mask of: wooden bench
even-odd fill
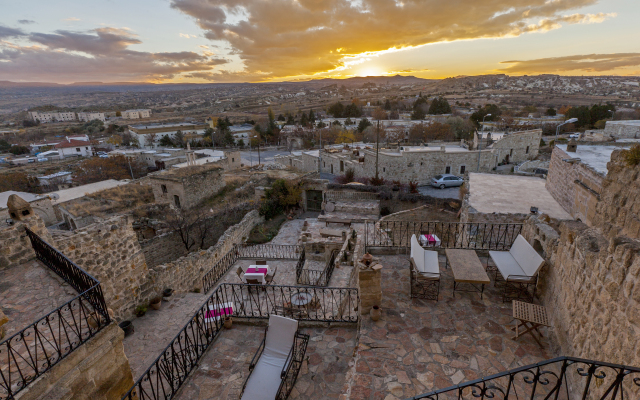
[[[332,218],[328,218],[326,219],[325,220],[325,226],[328,226],[329,223],[343,224],[343,225],[351,227],[352,220],[350,219]]]

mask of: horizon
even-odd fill
[[[505,74],[511,76],[538,75],[585,76],[640,76],[640,44],[630,39],[640,34],[636,22],[640,9],[633,0],[497,0],[462,0],[457,3],[434,0],[336,0],[328,1],[300,0],[244,1],[216,0],[169,0],[165,2],[141,0],[132,4],[120,0],[90,5],[72,0],[62,0],[54,4],[40,0],[26,0],[20,3],[0,0],[3,14],[0,18],[0,82],[74,84],[86,82],[115,83],[247,83],[292,82],[363,77],[413,76],[424,79],[444,79],[454,77]]]

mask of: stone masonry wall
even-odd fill
[[[549,312],[554,332],[560,347],[559,354],[628,365],[640,365],[640,351],[637,346],[637,338],[640,332],[640,241],[622,237],[613,237],[608,240],[599,230],[576,221],[563,221],[558,228],[554,228],[545,216],[527,218],[522,234],[548,261],[541,271],[538,295]]]
[[[570,163],[561,160],[572,158],[572,153],[567,153],[556,146],[553,151],[546,183],[546,187],[549,192],[560,205],[575,218],[584,222],[588,225],[592,227],[596,212],[596,207],[600,193],[602,193],[602,187],[604,176],[585,164],[578,162]]]
[[[636,124],[630,124],[626,121],[607,121],[605,126],[604,133],[608,135],[612,136],[616,138],[640,138],[640,125]]]
[[[148,279],[149,271],[147,267],[143,253],[131,224],[131,217],[127,215],[121,215],[73,232],[60,231],[53,234],[58,250],[60,251],[101,282],[104,295],[108,306],[113,309],[116,319],[121,320],[132,316],[136,307],[147,300],[142,292],[141,287]]]
[[[38,215],[33,215],[31,218],[25,221],[17,222],[10,226],[5,225],[0,231],[0,270],[15,265],[19,265],[35,258],[35,253],[24,228],[27,227],[55,248],[55,244],[45,225],[44,221]]]
[[[180,171],[171,171],[154,175],[150,179],[153,190],[155,202],[159,204],[167,203],[175,205],[175,196],[179,197],[180,208],[188,209],[198,205],[205,199],[209,198],[219,192],[226,185],[222,176],[223,168],[212,166],[213,162],[206,170],[203,166],[195,166],[182,168]],[[192,168],[194,173],[188,174],[188,168]]]
[[[197,252],[193,252],[170,263],[156,266],[150,269],[150,279],[147,285],[160,290],[171,287],[174,291],[181,292],[190,291],[196,288],[202,289],[202,276],[221,258],[236,245],[242,243],[242,238],[248,236],[255,225],[263,222],[264,218],[259,215],[257,210],[253,210],[246,214],[242,221],[226,230],[215,246]]]
[[[128,359],[124,353],[123,343],[124,333],[115,323],[112,323],[71,353],[50,370],[38,378],[19,394],[15,399],[22,400],[61,400],[65,399],[84,400],[107,400],[120,399],[134,383]]]

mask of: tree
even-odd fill
[[[24,146],[12,146],[8,149],[10,153],[15,155],[28,154],[30,153],[30,149],[28,147]]]
[[[346,126],[349,126],[354,124],[352,120],[348,117],[347,116],[347,120],[346,118],[344,125]]]
[[[260,215],[263,215],[266,219],[270,219],[286,211],[290,208],[297,205],[301,200],[301,196],[302,190],[299,183],[298,184],[282,179],[277,179],[272,185],[270,189],[265,190],[265,194],[261,201],[261,204],[259,210]]]
[[[277,117],[278,121],[286,121],[286,119],[284,115],[283,114],[279,114],[278,119]]]
[[[341,118],[344,112],[345,107],[344,106],[341,102],[337,102],[333,104],[327,109],[327,113],[331,115],[336,118]]]
[[[346,130],[342,130],[337,137],[335,141],[335,143],[339,144],[344,143],[351,143],[355,142],[356,139],[354,133],[350,131]]]
[[[11,147],[10,143],[9,143],[5,140],[4,139],[0,139],[0,151],[6,151]]]
[[[147,170],[146,165],[134,159],[128,159],[122,155],[105,158],[90,158],[83,161],[79,164],[78,168],[73,177],[74,181],[83,184],[93,183],[109,179],[121,180],[124,179],[132,179],[132,173],[135,180],[147,174]]]
[[[371,122],[366,118],[362,118],[359,123],[357,129],[358,132],[362,133],[367,127],[372,126]]]
[[[121,111],[116,111],[116,117],[121,117],[122,115]]]
[[[161,146],[166,147],[171,147],[173,146],[173,142],[169,136],[167,135],[163,135],[160,140],[159,143]]]
[[[557,115],[557,111],[552,107],[550,107],[546,110],[545,115],[550,116],[555,116]]]
[[[577,118],[578,120],[574,125],[579,128],[591,125],[591,114],[588,106],[580,106],[578,107],[573,107],[568,110],[565,114],[565,118],[568,119],[573,118]]]
[[[308,118],[311,123],[315,123],[316,119],[316,117],[313,111],[313,109],[312,108],[309,112],[309,114]]]
[[[438,97],[431,102],[428,113],[431,114],[447,114],[451,113],[451,108],[446,98],[442,97]]]
[[[354,117],[356,118],[361,116],[362,114],[361,109],[354,103],[353,103],[345,107],[342,117]]]
[[[498,120],[502,112],[498,106],[494,104],[487,104],[471,115],[470,119],[476,127],[480,127],[480,125],[484,118],[485,121],[494,121]],[[491,117],[486,115],[491,114]]]
[[[177,130],[174,136],[173,141],[177,147],[183,147],[185,139],[183,134],[181,130]]]
[[[450,117],[444,122],[449,125],[450,125],[454,134],[456,139],[463,139],[467,140],[471,138],[474,128],[471,122],[460,117],[456,116],[457,117]]]
[[[203,216],[203,213],[193,210],[185,210],[180,208],[178,209],[173,209],[166,220],[167,224],[172,231],[179,236],[186,250],[190,251],[194,245],[199,244],[203,247],[204,241],[211,225],[207,218]]]
[[[8,173],[0,174],[0,192],[5,192],[10,190],[24,192],[31,192],[31,193],[39,191],[39,188],[34,185],[29,179],[27,175],[23,172],[12,172]]]
[[[413,143],[422,142],[425,140],[425,126],[423,123],[419,123],[412,126],[409,130],[409,141]]]
[[[436,122],[433,122],[425,127],[425,138],[426,142],[439,140],[444,141],[449,141],[454,139],[455,137],[452,127],[448,124]]]
[[[388,111],[392,110],[391,109],[391,104],[389,99],[386,99],[384,106],[384,109]]]
[[[233,146],[235,143],[235,139],[230,131],[226,131],[223,138],[223,144],[227,146]]]
[[[308,126],[309,122],[309,120],[306,114],[303,112],[300,119],[300,125],[304,126],[304,127]]]
[[[373,111],[373,116],[372,114],[373,119],[378,121],[387,119],[387,114],[382,108],[378,107]]]
[[[244,141],[243,139],[239,139],[237,143],[238,146],[240,147],[244,147],[245,145]]]

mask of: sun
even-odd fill
[[[367,67],[359,71],[358,76],[364,77],[369,76],[379,76],[383,75],[383,71],[380,69],[376,67]]]

